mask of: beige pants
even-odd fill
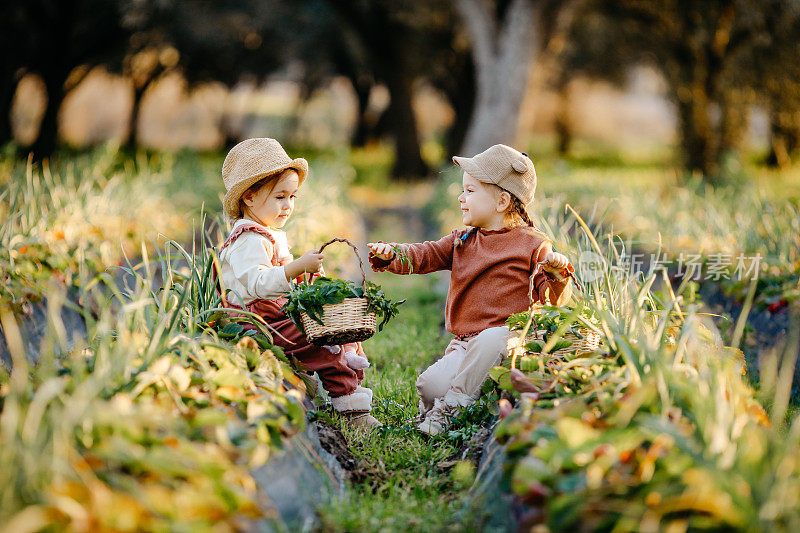
[[[463,340],[454,339],[448,344],[443,357],[424,371],[417,380],[416,387],[421,400],[420,409],[423,414],[432,408],[436,398],[443,398],[445,403],[450,406],[465,407],[472,404],[479,396],[481,386],[487,378],[491,368],[500,364],[507,353],[507,344],[510,334],[508,327],[503,326],[486,329],[476,336]]]

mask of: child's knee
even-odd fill
[[[416,380],[416,387],[419,397],[427,404],[432,403],[436,398],[441,396],[446,393],[447,387],[443,387],[441,383],[438,383],[441,381],[435,372],[431,372],[431,367],[422,373]]]
[[[427,402],[429,398],[429,392],[428,381],[426,376],[424,372],[416,379],[416,389],[418,394],[420,398]]]
[[[493,358],[498,356],[501,358],[506,356],[508,352],[508,341],[511,335],[508,326],[500,326],[486,329],[477,335],[473,341],[479,349],[479,352],[487,357]]]

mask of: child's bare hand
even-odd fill
[[[560,253],[552,251],[546,255],[543,261],[543,269],[550,272],[559,272],[569,264],[568,258],[564,255]]]
[[[382,260],[388,261],[394,258],[395,252],[393,251],[394,243],[367,243],[372,255]]]
[[[293,279],[307,272],[312,273],[321,271],[324,255],[314,250],[312,250],[305,253],[299,258],[293,261],[284,267],[287,275],[287,279]]]

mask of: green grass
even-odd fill
[[[468,521],[473,518],[460,515],[468,484],[454,473],[437,471],[436,465],[457,451],[454,443],[444,438],[427,439],[416,431],[412,422],[417,413],[418,399],[414,385],[418,374],[440,356],[452,336],[442,330],[443,310],[443,296],[434,292],[434,276],[399,276],[379,273],[375,278],[392,298],[401,295],[409,299],[401,308],[400,316],[388,324],[383,331],[363,344],[373,365],[366,372],[365,385],[373,389],[375,396],[374,415],[385,424],[384,428],[365,434],[343,428],[354,455],[365,462],[373,473],[366,481],[350,484],[345,497],[320,511],[321,531],[357,531],[362,532],[397,531],[411,528],[415,531],[460,531],[473,529]]]

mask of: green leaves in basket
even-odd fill
[[[368,312],[374,312],[377,318],[381,320],[378,326],[378,331],[382,330],[384,325],[392,318],[398,314],[399,306],[407,300],[394,301],[390,300],[379,286],[370,282],[366,282],[366,297],[368,300]]]
[[[584,327],[579,318],[583,319],[589,322],[596,322],[596,317],[586,308],[581,308],[575,316],[572,308],[546,305],[539,307],[535,313],[531,331],[543,331],[543,339],[545,343],[550,337],[564,322],[572,317],[570,323],[565,332],[570,332],[580,339],[584,338],[579,329]],[[530,315],[528,311],[510,315],[505,322],[512,331],[521,330],[526,323]],[[558,341],[550,351],[552,352],[570,346],[570,341]],[[526,346],[531,351],[541,351],[541,347],[532,350]],[[569,343],[561,345],[565,342]]]
[[[302,324],[301,313],[305,312],[312,319],[322,325],[323,306],[341,303],[347,298],[366,298],[368,302],[367,312],[374,312],[377,319],[382,319],[379,325],[379,331],[392,318],[398,314],[398,308],[405,300],[394,302],[387,298],[380,287],[370,282],[366,282],[366,291],[351,281],[330,278],[322,276],[317,278],[311,283],[305,281],[297,284],[293,288],[287,295],[287,302],[282,309],[300,330],[305,333]]]
[[[542,352],[544,348],[544,343],[540,341],[531,341],[525,345],[526,350],[533,352]],[[554,346],[550,349],[550,353],[554,352],[561,349],[570,347],[572,345],[572,341],[562,339],[557,341]]]
[[[525,349],[530,352],[540,352],[543,350],[544,344],[543,342],[539,341],[531,341],[525,345]]]

